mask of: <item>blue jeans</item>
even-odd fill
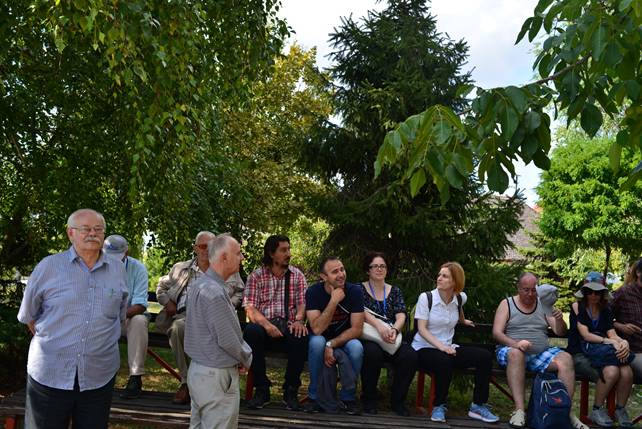
[[[308,362],[310,373],[310,382],[308,392],[309,398],[313,400],[317,399],[316,393],[319,375],[324,364],[324,359],[325,345],[327,341],[324,336],[310,335],[309,341],[308,358]],[[352,339],[340,347],[349,357],[351,363],[355,374],[359,374],[361,370],[363,355],[363,347],[361,343],[358,339]],[[342,386],[339,396],[342,401],[356,401],[356,388],[350,389],[344,389]]]

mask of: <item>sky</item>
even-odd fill
[[[454,40],[465,39],[469,46],[469,59],[464,71],[472,70],[472,75],[477,85],[486,88],[510,85],[519,85],[532,81],[534,76],[532,69],[534,57],[531,51],[533,46],[524,40],[518,45],[513,45],[523,22],[532,12],[537,0],[431,0],[430,11],[436,18],[438,31],[446,33]],[[387,6],[385,2],[370,0],[282,0],[281,17],[285,18],[295,33],[291,39],[306,48],[317,47],[317,63],[320,68],[327,68],[330,64],[326,56],[331,50],[327,43],[330,33],[341,25],[341,17],[351,16],[356,20],[366,15],[368,10],[381,10]],[[525,166],[520,163],[517,167],[518,176],[518,186],[522,189],[529,204],[533,205],[538,200],[534,189],[538,183],[540,170],[533,165]]]

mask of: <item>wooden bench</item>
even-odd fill
[[[427,374],[422,370],[418,370],[417,375],[417,388],[415,402],[416,409],[425,414],[431,414],[435,397],[435,391],[434,374],[431,373]],[[460,325],[457,326],[456,331],[455,343],[462,345],[477,346],[484,348],[489,349],[495,358],[495,344],[491,341],[471,343],[464,341],[458,341],[457,336],[464,335],[482,336],[488,338],[492,336],[492,324],[476,324],[475,327],[471,327]],[[590,381],[587,377],[577,376],[576,381],[580,382],[580,420],[586,424],[590,424],[589,413],[589,385]],[[504,380],[506,376],[505,370],[496,365],[492,371],[490,383],[509,399],[513,401],[512,395],[509,390],[501,384],[499,380]],[[612,418],[615,412],[615,387],[609,394],[607,400],[607,408]],[[430,380],[430,387],[428,396],[425,400],[425,389],[426,375]],[[474,375],[474,368],[457,371],[458,373],[468,375]],[[549,328],[549,337],[554,338],[567,338],[555,335]],[[634,424],[642,420],[642,415],[633,418]],[[638,379],[634,380],[634,384],[642,384],[642,379]],[[527,377],[533,377],[534,373],[527,373]]]

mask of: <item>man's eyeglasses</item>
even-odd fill
[[[536,289],[534,288],[520,288],[520,291],[526,294],[536,294]]]
[[[368,268],[373,269],[377,269],[384,270],[388,267],[384,264],[373,264],[368,266],[370,267]]]
[[[87,234],[91,231],[93,230],[96,234],[102,234],[105,232],[105,228],[101,226],[89,227],[88,226],[74,227],[72,225],[71,229],[74,229],[79,231],[83,234]]]
[[[195,246],[200,249],[203,250],[207,250],[208,248],[208,244],[196,244]]]

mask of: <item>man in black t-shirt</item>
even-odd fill
[[[363,355],[363,347],[358,339],[362,332],[364,320],[364,313],[363,296],[358,285],[346,283],[346,273],[342,263],[337,257],[327,257],[320,263],[320,276],[322,281],[309,287],[306,292],[306,313],[311,332],[309,343],[308,360],[310,372],[309,397],[312,400],[306,411],[318,411],[317,398],[317,387],[321,370],[323,365],[330,367],[336,364],[334,349],[341,349],[348,357],[355,374],[360,374]],[[347,414],[356,414],[356,388],[348,389],[341,387],[340,398]]]

